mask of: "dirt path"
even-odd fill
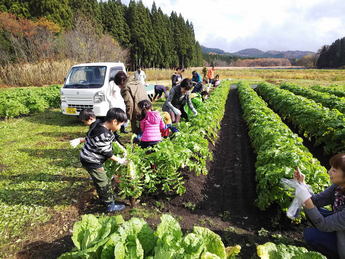
[[[226,107],[226,112],[223,121],[220,137],[215,149],[214,156],[214,161],[210,169],[207,184],[205,190],[207,198],[202,203],[202,208],[217,215],[226,211],[233,217],[242,220],[249,215],[257,212],[254,202],[256,196],[255,169],[254,165],[255,161],[255,156],[250,146],[250,142],[247,132],[247,127],[241,115],[241,108],[239,103],[238,92],[234,88],[230,92]]]

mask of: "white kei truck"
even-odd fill
[[[74,65],[69,71],[65,81],[64,85],[61,89],[61,110],[63,114],[70,115],[79,115],[80,111],[84,109],[92,109],[97,117],[104,117],[109,109],[110,105],[108,101],[107,94],[109,93],[110,81],[114,80],[114,78],[117,72],[122,71],[127,72],[124,63],[106,62],[102,63],[89,63]],[[154,91],[152,85],[146,85],[145,88],[150,99],[153,97]]]

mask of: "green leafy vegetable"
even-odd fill
[[[130,259],[134,258],[159,259],[165,258],[188,259],[210,258],[225,259],[235,258],[240,251],[240,246],[237,246],[225,248],[223,243],[218,235],[207,228],[199,227],[194,227],[193,232],[184,235],[178,222],[170,215],[165,214],[161,216],[161,222],[157,227],[155,233],[151,228],[143,219],[132,218],[124,223],[120,218],[109,217],[97,218],[91,215],[85,215],[80,222],[75,223],[73,236],[77,251],[68,252],[60,256],[59,259],[92,259],[90,258],[101,259]],[[110,229],[110,234],[106,235],[102,229]],[[88,242],[87,245],[80,246],[80,243],[85,243],[86,238]],[[107,224],[111,222],[110,228]]]
[[[48,87],[40,87],[18,88],[4,90],[0,92],[0,118],[10,118],[33,113],[37,112],[41,112],[49,108],[58,108],[60,105],[60,86],[56,85],[53,85]]]
[[[262,245],[257,246],[257,255],[262,259],[300,259],[304,258],[317,259],[326,259],[326,257],[319,253],[315,252],[309,252],[306,248],[287,245],[281,244],[276,245],[276,244],[269,242]]]

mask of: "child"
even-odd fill
[[[91,128],[93,123],[98,123],[103,121],[99,119],[96,119],[96,115],[94,113],[91,109],[84,109],[80,112],[79,117],[79,118],[84,124],[84,125],[88,126]],[[77,138],[70,141],[70,145],[74,148],[76,148],[79,144],[84,143],[86,142],[86,138]],[[123,145],[120,141],[120,137],[115,131],[114,133],[116,142],[123,152],[127,152],[126,151]],[[121,130],[123,128],[125,124],[121,126]]]
[[[92,124],[96,122],[100,122],[101,121],[96,119],[96,115],[94,113],[91,109],[84,109],[80,112],[79,117],[79,119],[85,124],[83,125],[90,126],[90,129]],[[70,145],[74,148],[80,144],[81,143],[85,143],[87,139],[83,138],[77,138],[70,141]]]
[[[218,73],[215,77],[213,84],[213,87],[218,87],[220,84],[220,79]]]
[[[162,139],[161,130],[165,130],[165,125],[161,117],[159,112],[155,111],[152,111],[152,106],[151,102],[147,100],[143,100],[138,103],[139,108],[142,110],[142,118],[140,122],[140,126],[142,133],[141,141],[139,145],[143,148],[151,147],[155,145],[161,141]]]
[[[162,137],[166,138],[170,136],[173,132],[174,133],[178,132],[178,129],[172,125],[172,122],[170,114],[167,112],[161,112],[161,116],[165,125],[166,125],[165,129],[161,130]]]
[[[103,163],[108,159],[115,161],[121,164],[126,164],[127,160],[124,158],[115,157],[112,151],[112,143],[115,138],[113,132],[119,130],[122,124],[127,121],[127,117],[124,111],[119,108],[111,108],[107,113],[104,122],[94,123],[91,126],[86,138],[86,142],[80,153],[80,160],[83,166],[91,176],[100,199],[105,205],[108,212],[119,211],[124,209],[125,205],[118,205],[114,203],[114,198],[111,189],[111,184],[103,167]]]

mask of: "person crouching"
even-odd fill
[[[161,141],[162,139],[161,130],[165,130],[165,125],[161,116],[159,112],[157,111],[153,111],[151,102],[147,100],[143,100],[138,103],[138,105],[142,112],[141,114],[140,127],[142,133],[140,145],[143,148],[151,147],[155,145]]]

